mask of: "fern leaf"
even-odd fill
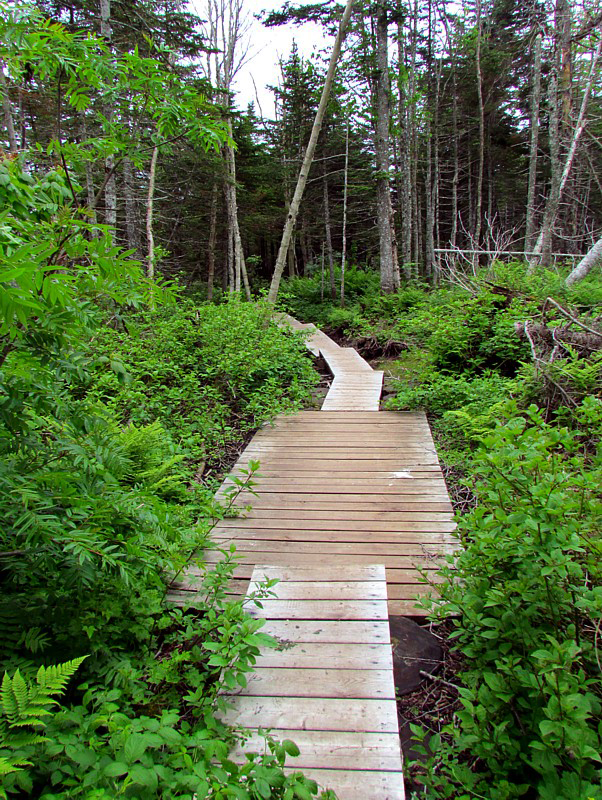
[[[24,709],[28,708],[29,696],[29,691],[27,685],[18,668],[11,679],[6,672],[3,677],[2,686],[0,690],[0,696],[2,705],[2,709],[10,724],[14,724],[21,716]]]
[[[39,688],[46,692],[47,698],[51,694],[63,692],[69,680],[83,662],[87,656],[83,656],[64,663],[47,667],[41,666],[38,671],[36,679]]]

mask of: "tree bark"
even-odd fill
[[[485,146],[485,122],[481,63],[482,25],[481,0],[477,0],[476,5],[477,23],[477,34],[475,60],[476,68],[478,102],[479,124],[479,146],[476,203],[475,214],[474,243],[474,248],[478,250],[480,245],[482,222],[482,211],[483,189]]]
[[[565,282],[566,286],[570,287],[587,276],[595,266],[602,264],[602,238],[599,238],[585,256],[581,260],[568,276]]]
[[[344,178],[343,201],[343,214],[342,237],[341,269],[340,288],[340,303],[341,307],[345,307],[345,280],[346,258],[346,248],[347,242],[346,238],[347,222],[348,181],[349,155],[349,119],[347,117],[345,147]]]
[[[294,193],[285,224],[282,238],[268,297],[269,303],[275,303],[278,295],[279,286],[286,262],[286,257],[312,162],[326,109],[342,44],[352,11],[354,0],[348,0],[339,27],[331,56],[327,74],[318,108]]]
[[[106,181],[104,194],[105,198],[104,220],[106,224],[110,226],[114,229],[117,221],[117,194],[115,170],[115,159],[114,155],[108,155],[105,160],[105,171]],[[100,0],[100,11],[101,15],[100,30],[101,36],[106,40],[107,46],[111,47],[112,41],[111,10],[111,0]],[[110,107],[104,107],[104,115],[110,123],[113,115],[113,109]]]
[[[215,269],[215,251],[217,228],[217,215],[218,187],[216,182],[214,182],[211,195],[211,200],[209,226],[208,251],[207,256],[207,297],[208,301],[213,301]]]
[[[0,61],[0,92],[2,100],[3,116],[9,142],[9,148],[11,153],[17,153],[18,147],[8,89],[8,86],[2,63]]]
[[[412,236],[412,215],[410,155],[411,149],[411,140],[408,102],[413,102],[413,98],[409,101],[406,94],[402,72],[402,66],[405,66],[405,54],[402,15],[403,11],[401,1],[398,7],[397,42],[398,54],[398,109],[400,133],[400,141],[399,145],[401,178],[400,183],[400,199],[399,206],[401,217],[401,249],[404,275],[407,282],[411,279],[411,270],[412,252],[411,248]]]
[[[376,60],[375,99],[375,148],[377,175],[376,185],[377,203],[377,222],[379,234],[380,254],[380,284],[383,292],[390,293],[399,288],[399,281],[396,276],[399,267],[395,263],[395,254],[392,233],[392,212],[389,175],[390,167],[390,148],[389,133],[390,121],[388,45],[388,28],[387,9],[384,0],[376,0]]]
[[[539,120],[541,97],[541,71],[542,33],[538,32],[535,38],[533,53],[533,87],[531,97],[531,114],[530,123],[531,127],[527,205],[526,218],[525,241],[524,247],[527,253],[531,248],[535,227],[536,201],[536,190]]]
[[[126,232],[128,247],[129,249],[137,251],[139,247],[139,240],[137,220],[137,207],[136,200],[133,194],[134,190],[134,185],[132,163],[128,157],[123,158],[123,181],[125,212]]]
[[[147,200],[146,221],[147,247],[147,263],[146,274],[149,279],[154,279],[155,274],[154,251],[153,219],[154,197],[156,170],[158,155],[158,147],[154,146],[152,154],[149,172],[149,180]]]
[[[538,260],[542,263],[547,263],[551,257],[552,234],[563,192],[566,186],[577,151],[578,145],[582,134],[586,126],[586,116],[588,103],[594,80],[597,74],[597,67],[602,51],[602,37],[600,37],[591,61],[589,73],[583,94],[578,118],[574,130],[571,142],[561,174],[558,153],[559,148],[558,131],[558,107],[556,87],[553,73],[551,80],[553,95],[551,99],[550,146],[552,161],[552,181],[544,215],[543,224],[533,251],[530,267],[531,272]],[[555,118],[552,125],[552,112]]]
[[[336,300],[336,295],[334,260],[332,242],[330,212],[330,208],[328,186],[328,181],[326,171],[326,166],[324,166],[323,185],[323,201],[324,221],[326,248],[328,259],[329,269],[330,289],[331,299]]]

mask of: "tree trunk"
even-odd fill
[[[146,225],[147,243],[147,264],[146,273],[148,278],[152,280],[155,276],[154,251],[153,218],[154,196],[156,174],[156,170],[158,155],[158,147],[154,146],[150,163],[148,193],[147,198]]]
[[[117,221],[117,194],[115,170],[114,171],[115,160],[114,155],[109,155],[105,160],[105,176],[106,180],[104,193],[105,197],[105,206],[104,217],[105,223],[114,229]],[[101,36],[106,40],[107,46],[111,47],[112,39],[111,14],[111,0],[100,0],[100,12],[101,16],[100,29]],[[103,109],[107,121],[111,121],[113,114],[113,110],[110,106]]]
[[[410,156],[411,146],[410,124],[408,102],[413,102],[413,98],[407,99],[404,83],[405,79],[402,75],[402,68],[405,64],[405,58],[402,15],[403,12],[401,2],[398,8],[397,43],[398,47],[398,109],[400,133],[400,170],[401,174],[399,207],[401,215],[401,247],[404,275],[407,282],[411,279],[411,270],[412,252],[411,248],[412,232],[412,216]]]
[[[485,138],[485,124],[482,80],[481,59],[482,23],[481,4],[481,0],[477,0],[476,5],[477,23],[477,34],[475,60],[476,68],[479,121],[479,147],[476,204],[475,213],[474,244],[474,249],[478,250],[480,245],[482,221],[483,182],[484,172]]]
[[[128,248],[132,250],[137,251],[139,247],[139,240],[137,220],[137,207],[136,200],[133,194],[134,188],[133,172],[131,160],[126,156],[123,160],[123,178],[124,198],[126,222],[126,232]]]
[[[324,296],[325,274],[325,245],[323,240],[322,244],[321,255],[321,302],[325,301],[324,300]]]
[[[328,181],[326,173],[326,166],[324,166],[323,185],[323,205],[326,249],[328,258],[330,285],[330,292],[332,300],[336,300],[336,289],[335,280],[334,261],[331,232],[330,209],[328,186]]]
[[[394,251],[392,235],[392,213],[389,176],[390,164],[390,151],[389,132],[390,122],[388,44],[388,29],[387,10],[384,0],[376,0],[376,53],[375,106],[376,117],[375,124],[375,146],[377,177],[376,183],[377,203],[377,223],[379,232],[380,254],[380,283],[382,291],[389,293],[399,288],[399,282],[396,278],[397,266],[394,262]]]
[[[16,136],[7,82],[2,63],[0,61],[0,92],[2,100],[3,116],[9,142],[10,153],[16,153],[18,149]]]
[[[212,188],[210,212],[207,263],[207,298],[209,302],[213,300],[215,270],[215,251],[217,228],[217,215],[218,187],[215,181]]]
[[[527,205],[525,239],[524,247],[527,253],[531,248],[535,229],[537,164],[538,148],[539,118],[541,98],[541,69],[542,35],[540,31],[535,37],[533,57],[534,61],[533,70],[533,87],[531,97],[531,114],[530,123],[531,127]]]
[[[552,181],[544,215],[543,224],[533,251],[530,269],[531,271],[539,259],[540,263],[547,263],[551,257],[552,234],[558,211],[562,194],[566,186],[575,157],[580,139],[586,124],[586,114],[590,95],[594,80],[597,75],[597,67],[602,51],[602,37],[600,37],[595,51],[591,60],[589,73],[583,94],[578,119],[573,131],[572,139],[561,174],[558,153],[559,148],[558,129],[558,102],[555,81],[551,75],[552,92],[550,114],[550,148],[552,160]]]
[[[590,273],[593,268],[602,263],[602,238],[599,238],[585,256],[581,260],[568,276],[565,282],[566,286],[569,287],[586,277]]]
[[[267,300],[272,303],[276,302],[281,278],[284,270],[288,249],[296,221],[308,176],[315,152],[319,135],[326,110],[336,67],[346,30],[352,11],[354,0],[348,0],[339,27],[335,41],[320,101],[303,161],[294,194],[287,217],[274,272]]]
[[[340,297],[340,303],[341,307],[345,307],[345,280],[346,258],[346,248],[347,242],[346,238],[347,220],[348,181],[349,153],[349,118],[347,118],[345,148],[344,177],[343,204],[342,248],[341,260]]]

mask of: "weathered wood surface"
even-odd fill
[[[368,565],[377,562],[385,565],[389,591],[389,613],[420,616],[426,613],[414,604],[430,590],[422,581],[421,574],[432,574],[444,563],[444,556],[455,548],[453,514],[426,418],[422,413],[308,411],[279,418],[262,428],[241,456],[233,474],[248,467],[250,460],[259,459],[260,469],[252,492],[243,491],[235,501],[241,516],[222,520],[211,533],[215,547],[204,554],[208,564],[216,563],[232,543],[236,545],[240,563],[235,572],[236,586],[231,590],[243,595],[254,565],[270,564],[280,567],[317,567],[321,565]],[[172,599],[183,604],[196,585],[190,572],[172,592]],[[218,493],[219,498],[233,482],[227,479]]]
[[[378,412],[382,378],[355,351],[341,347],[315,328],[287,319],[296,329],[309,329],[308,348],[325,358],[335,377],[321,410],[280,417],[262,427],[241,456],[231,475],[242,479],[252,460],[261,462],[251,490],[245,488],[234,501],[236,515],[223,520],[212,530],[213,547],[202,554],[208,567],[222,559],[234,543],[238,559],[227,591],[241,597],[258,581],[276,578],[276,597],[263,601],[263,608],[250,607],[249,612],[268,619],[264,630],[288,645],[262,654],[245,690],[240,690],[226,719],[250,729],[272,728],[276,737],[296,739],[302,754],[290,764],[337,792],[340,800],[401,800],[404,796],[392,670],[388,615],[423,615],[416,601],[437,590],[437,570],[456,547],[452,509],[426,417],[421,413]],[[185,605],[202,589],[203,570],[192,566],[170,593],[171,601]],[[264,748],[263,739],[254,733],[246,748]],[[227,477],[217,495],[219,500],[235,481]],[[243,748],[234,751],[233,758],[243,758]]]
[[[281,640],[280,648],[263,652],[246,688],[231,691],[232,708],[224,716],[225,721],[250,729],[250,739],[234,748],[230,757],[237,761],[244,761],[246,752],[264,752],[265,739],[256,732],[259,727],[271,729],[271,735],[278,739],[293,739],[301,753],[287,762],[289,769],[301,769],[322,787],[334,789],[340,800],[403,800],[404,792],[387,609],[385,571],[381,565],[339,567],[322,565],[312,568],[256,566],[250,586],[250,592],[267,577],[281,580],[274,589],[275,598],[263,602],[263,609],[250,604],[249,613],[268,619],[264,630]]]

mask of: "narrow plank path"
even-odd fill
[[[243,725],[252,731],[251,739],[231,753],[233,760],[243,760],[245,752],[264,752],[265,742],[256,732],[258,727],[271,728],[271,734],[279,739],[293,739],[300,749],[300,756],[288,760],[289,768],[301,770],[323,787],[332,788],[343,800],[364,800],[380,798],[400,800],[404,797],[400,748],[387,614],[385,571],[383,566],[311,567],[258,567],[254,571],[251,589],[267,577],[281,580],[275,588],[276,598],[263,603],[263,609],[249,608],[250,613],[266,619],[265,631],[284,640],[282,649],[266,651],[261,657],[246,689],[239,691],[226,721]]]
[[[325,358],[334,378],[321,410],[282,416],[260,430],[242,454],[232,474],[240,477],[255,459],[261,463],[253,493],[244,491],[235,499],[241,515],[220,521],[211,535],[216,547],[204,554],[207,565],[216,564],[234,543],[239,561],[228,591],[241,597],[262,578],[278,578],[275,598],[264,601],[259,615],[268,620],[266,630],[286,644],[282,649],[263,654],[247,690],[237,695],[227,719],[253,730],[272,727],[275,736],[296,740],[302,754],[290,764],[315,778],[322,786],[336,789],[340,800],[400,800],[404,797],[394,692],[388,617],[394,615],[423,616],[416,600],[435,587],[424,584],[423,575],[434,575],[445,555],[455,549],[453,513],[426,417],[423,413],[379,412],[383,374],[373,369],[353,348],[343,348],[316,328],[282,314],[279,322],[308,332],[307,347]],[[202,573],[192,567],[170,593],[171,601],[186,604],[202,581]],[[259,746],[261,739],[255,734],[233,757]],[[228,477],[217,494],[219,498],[234,482]]]

